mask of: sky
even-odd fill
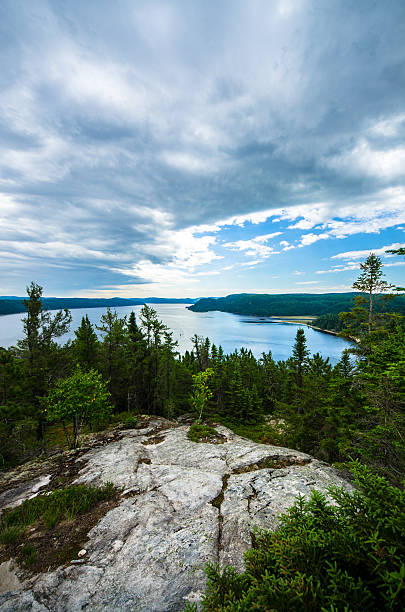
[[[387,281],[403,285],[405,259],[384,252],[405,245],[405,2],[401,0],[133,0],[2,0],[0,4],[0,295],[22,295],[32,279],[43,286],[45,295],[63,296],[182,297],[220,296],[240,292],[269,293],[317,293],[350,291],[361,264],[371,251],[381,256]]]

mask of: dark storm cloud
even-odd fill
[[[378,194],[386,188],[403,187],[405,60],[405,4],[400,0],[381,3],[366,1],[255,0],[201,1],[81,2],[4,0],[0,8],[2,110],[0,176],[2,230],[1,252],[23,254],[21,244],[30,242],[32,255],[37,245],[42,258],[64,265],[79,263],[83,287],[109,283],[105,270],[111,269],[113,284],[124,270],[144,259],[157,263],[170,261],[176,246],[175,232],[190,226],[221,221],[233,215],[322,201],[336,212],[350,201],[381,199]],[[92,261],[102,272],[92,276],[85,264]],[[135,271],[130,282],[143,281]]]

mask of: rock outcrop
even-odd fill
[[[28,577],[18,570],[12,574],[9,561],[0,566],[4,592],[0,597],[0,612],[21,610],[72,612],[79,610],[149,612],[182,610],[187,601],[198,601],[204,589],[206,562],[232,563],[238,569],[243,568],[243,554],[252,544],[253,527],[276,528],[278,518],[293,502],[298,493],[308,496],[312,489],[326,490],[331,484],[351,488],[332,468],[302,453],[284,448],[258,444],[238,436],[225,427],[217,426],[217,430],[224,436],[223,444],[193,443],[187,437],[188,427],[156,421],[147,428],[123,431],[113,441],[89,450],[76,459],[75,482],[99,484],[112,481],[121,490],[121,501],[104,515],[88,534],[88,540],[82,544],[87,553],[84,558],[51,571]],[[0,495],[0,506],[13,505],[43,490],[51,479],[51,474],[41,474],[40,478],[22,483]],[[165,430],[156,432],[158,423]]]

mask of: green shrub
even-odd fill
[[[202,424],[196,423],[191,425],[188,432],[187,437],[194,442],[198,442],[209,437],[218,435],[218,432],[213,428]]]
[[[135,415],[131,415],[127,417],[124,422],[124,428],[127,429],[131,429],[136,428],[138,423],[137,418]]]
[[[280,528],[275,532],[260,531],[256,535],[255,548],[245,554],[245,571],[240,574],[230,566],[222,570],[212,565],[207,566],[208,584],[202,606],[205,611],[229,612],[268,611],[333,611],[402,610],[405,605],[405,544],[403,538],[405,531],[405,492],[392,486],[383,478],[373,475],[362,465],[355,463],[352,468],[359,490],[352,493],[336,488],[330,489],[331,504],[322,493],[314,491],[310,500],[300,497],[282,518]],[[187,606],[187,611],[196,610],[195,606]]]

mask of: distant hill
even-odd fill
[[[348,293],[306,294],[235,294],[220,298],[203,298],[187,308],[195,312],[219,311],[242,315],[265,316],[303,316],[307,315],[317,316],[329,313],[336,314],[340,312],[350,310],[353,306],[355,296],[360,293],[352,292]],[[383,310],[400,312],[405,315],[405,296],[402,295],[384,305]],[[378,311],[378,299],[375,307]]]
[[[102,298],[69,298],[45,297],[42,300],[44,308],[51,310],[87,308],[103,308],[112,307],[142,305],[146,303],[152,304],[175,303],[193,304],[195,300],[190,298],[157,298],[155,297],[142,299],[138,298],[129,299],[116,297],[108,299]],[[0,315],[12,314],[14,313],[25,312],[24,297],[10,296],[0,296]]]

